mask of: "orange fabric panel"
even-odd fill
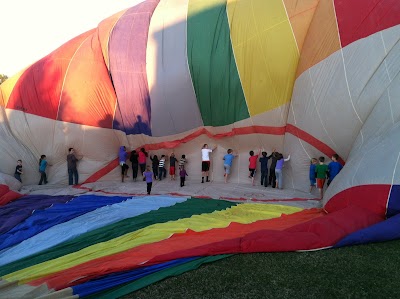
[[[104,20],[99,23],[98,28],[98,36],[100,43],[104,59],[104,61],[107,67],[108,70],[109,68],[109,63],[108,44],[111,32],[113,28],[116,23],[120,18],[127,10],[128,9],[126,9],[111,16]]]
[[[65,76],[57,120],[74,123],[106,128],[112,128],[112,123],[116,101],[116,95],[112,85],[108,70],[105,64],[97,29],[94,33],[87,38],[76,52],[72,59]]]
[[[298,66],[296,77],[300,76],[303,72],[324,59],[341,48],[337,26],[336,17],[332,0],[321,0],[317,6],[303,45]]]
[[[284,0],[285,7],[295,36],[299,51],[301,52],[304,42],[306,36],[313,17],[319,0],[304,0],[300,1],[296,0]]]
[[[11,92],[6,108],[23,111],[27,113],[33,114],[52,119],[56,119],[59,103],[63,80],[70,60],[74,53],[81,43],[91,32],[91,30],[73,39],[32,65],[26,69],[15,84]]]

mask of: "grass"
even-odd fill
[[[169,278],[123,297],[124,299],[161,298],[205,298],[231,299],[256,298],[367,298],[400,298],[400,284],[398,280],[400,272],[400,240],[390,242],[371,244],[312,252],[263,253],[251,254],[239,254],[214,263],[201,266],[198,270],[187,272],[180,276]]]

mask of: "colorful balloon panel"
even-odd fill
[[[372,210],[380,215],[385,214],[387,203],[396,211],[395,188],[400,182],[399,170],[400,68],[400,5],[398,1],[356,0],[346,1],[320,0],[286,1],[236,0],[148,0],[102,21],[98,27],[73,39],[10,79],[0,86],[0,149],[4,156],[0,171],[13,174],[16,160],[22,158],[26,164],[25,184],[37,183],[37,159],[45,153],[54,164],[49,170],[50,183],[67,184],[66,152],[69,147],[76,147],[85,158],[79,164],[82,182],[119,179],[117,153],[119,147],[124,144],[130,150],[142,147],[159,154],[172,150],[180,154],[185,154],[195,163],[188,165],[188,172],[200,179],[199,150],[203,143],[218,144],[212,170],[216,181],[223,179],[222,157],[228,148],[235,148],[239,154],[237,160],[237,183],[247,183],[248,151],[259,147],[269,152],[275,148],[286,155],[291,154],[291,161],[285,164],[284,175],[285,188],[307,191],[309,187],[308,172],[310,158],[322,156],[328,159],[337,152],[346,166],[325,193],[324,202],[342,209],[351,197],[360,205],[371,186],[376,186],[379,200],[372,201]],[[359,206],[369,209],[369,204]]]

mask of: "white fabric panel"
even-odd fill
[[[284,181],[283,188],[291,188],[305,192],[309,192],[310,183],[309,178],[309,172],[310,162],[311,158],[318,158],[324,155],[313,146],[304,141],[297,137],[290,134],[286,134],[285,137],[284,154],[285,159],[290,153],[290,161],[285,162],[283,170]],[[326,163],[328,163],[331,161],[327,158]]]
[[[375,104],[386,88],[389,84],[389,79],[386,72],[386,68],[384,63],[382,63],[386,55],[381,34],[379,33],[357,41],[342,49],[350,93],[354,103],[355,109],[363,122],[365,121]]]
[[[340,51],[333,54],[311,69],[310,72],[316,103],[316,108],[320,116],[321,123],[314,123],[313,126],[317,126],[322,125],[326,130],[328,136],[322,138],[319,136],[314,136],[325,143],[328,137],[334,144],[333,149],[342,157],[347,157],[350,152],[353,140],[356,138],[361,127],[361,123],[357,115],[353,109],[346,82],[345,70],[343,64],[341,52]],[[316,120],[314,115],[310,120]]]
[[[370,143],[366,144],[362,154],[352,156],[352,157],[327,190],[324,199],[324,204],[337,193],[341,191],[358,185],[379,184],[400,184],[399,168],[400,146],[400,122],[391,128],[391,129],[372,139]]]
[[[191,79],[188,65],[187,56],[186,23],[188,0],[162,0],[155,10],[151,20],[146,55],[146,66],[151,102],[151,112],[152,132],[153,136],[163,136],[177,134],[194,128],[201,127],[203,123]]]
[[[188,199],[183,197],[159,196],[150,196],[146,197],[136,197],[122,202],[107,206],[102,207],[65,222],[52,227],[14,246],[4,250],[0,254],[0,265],[4,265],[55,246],[61,243],[72,239],[82,234],[117,222],[121,220],[144,214],[162,207],[172,206],[178,203],[184,202]]]

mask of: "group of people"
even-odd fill
[[[143,181],[146,181],[147,187],[147,194],[151,193],[153,180],[161,180],[166,178],[167,174],[166,166],[167,158],[163,153],[159,159],[157,155],[150,155],[143,147],[139,151],[133,150],[129,155],[128,153],[125,146],[121,146],[119,152],[119,163],[121,167],[121,180],[123,183],[125,178],[129,177],[128,172],[129,166],[127,165],[128,157],[129,156],[129,160],[131,162],[133,181],[137,180],[139,168],[141,173]],[[176,164],[179,168],[180,185],[182,188],[185,184],[185,180],[188,175],[185,169],[185,165],[187,162],[186,156],[183,154],[179,160],[176,158],[174,153],[171,153],[168,158],[169,162],[169,173],[171,180],[176,180]],[[152,166],[146,164],[148,156],[150,158]]]
[[[310,194],[314,187],[318,188],[321,200],[323,197],[323,191],[326,180],[327,180],[327,187],[331,184],[333,180],[343,168],[342,164],[338,163],[339,157],[336,153],[331,156],[331,161],[327,166],[325,163],[325,157],[322,156],[318,158],[318,162],[316,158],[312,158],[310,162],[310,169],[309,173],[310,183]]]
[[[252,149],[249,153],[249,178],[251,179],[252,185],[255,185],[254,180],[257,167],[257,162],[259,162],[261,167],[261,185],[268,187],[268,184],[274,188],[283,189],[283,179],[282,170],[284,163],[290,160],[290,155],[286,158],[283,157],[283,155],[275,150],[268,156],[267,152],[263,151],[260,149],[256,155]],[[227,181],[230,174],[233,161],[237,154],[234,154],[232,149],[228,149],[227,154],[223,157],[224,163],[224,173],[225,183],[229,182]],[[270,166],[268,167],[269,160],[271,160]],[[260,154],[263,155],[259,158]]]
[[[68,148],[67,163],[68,175],[69,185],[78,185],[79,177],[77,167],[77,163],[82,157],[77,158],[74,148]],[[44,154],[40,156],[38,164],[39,166],[40,179],[38,184],[40,185],[49,183],[46,172],[47,166],[52,165],[48,163],[46,155]],[[18,160],[17,165],[15,169],[14,176],[16,179],[22,183],[22,177],[21,177],[23,173],[22,168],[22,160]]]
[[[165,179],[167,174],[166,167],[167,157],[163,154],[159,159],[157,155],[149,155],[143,147],[138,151],[134,150],[129,154],[125,146],[121,146],[119,150],[119,162],[121,169],[121,181],[128,177],[128,169],[130,168],[127,163],[128,159],[131,162],[133,181],[137,180],[139,169],[141,173],[142,178],[147,184],[147,194],[151,193],[153,180],[160,180]],[[258,161],[260,163],[261,173],[261,185],[266,187],[270,186],[278,189],[283,189],[283,177],[282,170],[285,162],[290,161],[290,155],[286,158],[280,153],[275,150],[269,155],[260,149],[256,155],[252,149],[249,153],[249,177],[253,186]],[[334,178],[341,170],[343,166],[338,161],[339,157],[336,153],[331,157],[332,161],[326,166],[324,156],[318,159],[312,158],[310,162],[309,176],[310,182],[310,194],[315,187],[319,190],[321,200],[326,179],[328,187]],[[185,180],[188,175],[185,168],[187,161],[186,157],[183,153],[179,161],[172,152],[168,158],[169,162],[169,173],[171,180],[175,180],[177,164],[179,169],[180,185],[181,187],[185,186]],[[74,148],[69,148],[67,157],[68,179],[69,185],[77,185],[79,181],[79,176],[77,168],[77,162],[83,157],[77,157]],[[201,150],[202,162],[201,161],[202,178],[201,183],[210,182],[209,176],[210,166],[210,154],[218,147],[209,148],[208,144],[204,144]],[[238,156],[232,149],[228,149],[223,158],[224,176],[225,183],[227,183],[231,170],[234,158]],[[48,165],[46,155],[41,155],[39,161],[40,185],[48,183],[46,169]],[[18,160],[15,170],[14,177],[21,182],[22,168],[22,160]],[[151,166],[146,164],[148,156],[151,161]]]

